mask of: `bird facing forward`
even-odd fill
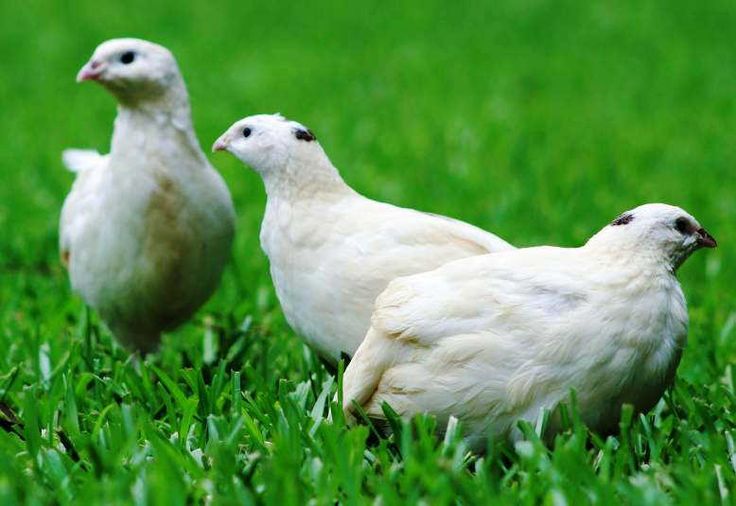
[[[302,125],[277,115],[257,115],[237,121],[214,143],[213,150],[227,150],[259,173],[265,184],[267,203],[260,236],[262,247],[269,259],[272,278],[278,297],[288,322],[323,358],[334,362],[344,354],[353,355],[368,328],[375,298],[395,277],[431,270],[451,260],[513,248],[494,235],[459,221],[371,200],[357,193],[344,182],[311,131]]]
[[[420,413],[434,414],[443,428],[453,415],[463,422],[470,445],[482,450],[489,435],[518,438],[517,420],[535,421],[543,408],[553,412],[575,389],[581,418],[594,430],[608,432],[616,429],[622,404],[629,403],[639,412],[652,408],[672,382],[686,341],[688,318],[685,299],[675,274],[679,266],[698,248],[716,246],[716,241],[684,210],[664,204],[648,204],[626,212],[578,248],[534,247],[455,261],[431,272],[394,280],[377,299],[370,329],[344,375],[344,411],[349,418],[355,417],[355,402],[369,417],[384,425],[383,402],[405,418]],[[559,431],[559,420],[552,416],[549,435]]]
[[[209,297],[217,286],[224,266],[228,260],[234,232],[234,212],[229,192],[221,177],[209,164],[198,143],[192,124],[187,90],[173,55],[164,47],[139,39],[115,39],[102,43],[76,77],[78,81],[95,81],[108,90],[119,102],[109,155],[101,155],[94,151],[68,150],[63,153],[64,164],[78,174],[61,212],[60,247],[62,260],[68,269],[72,287],[98,312],[120,342],[131,349],[147,352],[156,349],[162,331],[170,330],[187,320]]]

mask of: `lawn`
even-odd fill
[[[556,504],[731,504],[736,502],[736,225],[736,6],[735,2],[532,0],[459,4],[439,1],[169,3],[30,0],[0,6],[0,137],[0,348],[0,504],[336,504],[365,504],[380,496],[383,504]],[[440,440],[432,438],[432,419],[420,418],[390,439],[376,439],[366,427],[346,428],[340,417],[327,418],[337,381],[289,329],[279,308],[257,238],[265,197],[259,177],[228,155],[210,156],[231,187],[238,214],[238,233],[231,264],[217,293],[189,324],[168,335],[160,352],[141,361],[129,356],[71,290],[58,258],[57,229],[60,207],[74,177],[61,166],[60,153],[66,147],[108,148],[115,108],[113,99],[94,84],[77,85],[73,78],[99,42],[115,36],[136,36],[162,43],[174,51],[189,87],[197,132],[205,148],[236,119],[257,112],[280,112],[311,127],[349,184],[373,198],[459,218],[495,232],[516,245],[578,245],[622,211],[644,202],[667,202],[686,208],[718,239],[720,248],[697,253],[679,272],[691,316],[689,340],[674,387],[651,413],[639,417],[624,411],[619,436],[602,439],[571,418],[570,428],[546,448],[527,426],[528,439],[514,448],[497,441],[484,456],[468,454],[457,431]]]

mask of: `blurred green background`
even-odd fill
[[[690,342],[679,371],[688,398],[700,396],[707,416],[723,422],[699,443],[725,460],[728,450],[723,434],[735,428],[720,410],[733,408],[732,364],[736,358],[733,330],[736,320],[735,274],[736,160],[736,4],[732,1],[621,1],[539,0],[484,2],[399,1],[391,2],[118,2],[4,2],[0,8],[0,139],[0,345],[6,352],[0,360],[0,400],[23,419],[29,395],[52,400],[38,416],[50,428],[64,418],[69,402],[62,385],[77,384],[83,374],[94,374],[118,392],[94,391],[79,407],[80,448],[94,448],[94,423],[109,400],[116,406],[142,404],[136,394],[115,374],[128,360],[102,327],[93,351],[84,347],[85,308],[71,292],[57,257],[57,229],[60,207],[74,177],[59,162],[64,147],[109,148],[115,101],[95,84],[76,85],[74,77],[100,41],[122,35],[146,38],[169,47],[177,57],[190,91],[196,130],[204,150],[234,121],[249,114],[279,112],[310,127],[351,186],[375,199],[460,218],[490,230],[517,245],[579,245],[620,212],[645,202],[666,202],[686,208],[718,239],[720,248],[693,256],[679,274],[692,312]],[[239,322],[250,321],[245,348],[227,368],[243,368],[244,390],[278,395],[280,377],[295,382],[324,373],[288,329],[278,309],[257,235],[265,199],[259,177],[228,155],[209,156],[231,187],[239,218],[234,258],[220,290],[194,322],[171,335],[156,364],[176,379],[180,367],[202,365],[203,336],[213,321],[220,341],[214,352],[225,354]],[[720,483],[710,467],[700,482],[686,443],[660,464],[673,473],[675,485],[650,485],[671,497],[717,497]],[[28,497],[43,497],[42,490],[59,490],[25,443],[9,439],[0,445],[9,460],[0,471],[23,478],[26,468],[42,474]],[[78,484],[103,483],[90,449],[79,450],[86,465],[63,461],[70,497],[79,497]],[[357,488],[368,497],[382,489],[363,476]],[[125,468],[122,450],[111,453],[108,472]],[[736,469],[723,460],[724,483],[733,487]],[[290,499],[311,497],[308,477]],[[173,421],[149,413],[156,430]],[[642,469],[636,466],[618,476],[625,481]],[[195,419],[204,428],[208,419],[204,410]],[[136,478],[129,477],[120,490],[129,490]],[[246,371],[247,364],[256,364],[260,375]],[[148,440],[142,428],[133,441]],[[600,476],[590,457],[591,476]],[[345,500],[329,493],[323,501]],[[543,490],[528,497],[550,498]],[[54,439],[38,443],[54,449]],[[0,492],[11,486],[0,479]]]

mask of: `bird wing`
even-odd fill
[[[591,294],[579,267],[584,258],[574,249],[539,247],[497,253],[453,261],[431,272],[395,279],[376,300],[371,328],[345,373],[343,398],[345,411],[349,414],[353,400],[364,406],[373,396],[387,371],[395,366],[410,365],[433,351],[441,349],[440,361],[445,367],[474,360],[487,348],[495,350],[494,360],[502,361],[508,349],[533,350],[535,342],[568,326],[571,313],[585,308]],[[387,387],[395,392],[406,392],[407,388],[399,374],[392,374]],[[419,378],[411,378],[408,382],[416,385],[423,381]],[[414,376],[416,371],[406,366],[406,372]],[[516,362],[525,360],[523,351]],[[457,342],[469,336],[464,345]]]
[[[442,230],[446,232],[451,240],[458,241],[463,241],[476,246],[480,250],[484,253],[489,253],[516,248],[494,234],[462,221],[445,216],[436,214],[417,211],[411,211],[419,214],[431,218],[438,230]]]
[[[398,277],[433,270],[448,262],[513,247],[492,234],[465,223],[387,204],[357,196],[326,204],[320,201],[318,209],[294,210],[309,226],[292,225],[289,240],[299,248],[274,248],[268,253],[273,265],[291,265],[298,252],[302,252],[301,266],[289,276],[298,276],[303,284],[321,288],[311,291],[305,304],[312,306],[308,311],[303,304],[299,306],[300,321],[289,322],[302,334],[307,335],[320,352],[339,358],[339,350],[353,354],[367,332],[375,299],[387,286],[389,282]],[[308,320],[307,314],[320,314],[319,320]],[[287,314],[297,314],[297,309],[287,309]],[[340,349],[331,352],[329,348]]]
[[[60,223],[60,255],[62,263],[66,268],[70,264],[71,246],[76,232],[91,213],[95,213],[97,208],[94,204],[99,196],[95,190],[95,184],[101,173],[101,169],[107,165],[110,155],[102,155],[93,150],[67,149],[62,153],[62,161],[66,167],[77,175],[71,191],[65,201],[62,209]]]
[[[515,325],[524,325],[541,320],[547,325],[560,318],[561,314],[586,301],[588,288],[580,275],[580,270],[574,258],[581,257],[575,249],[536,247],[479,256],[451,262],[429,273],[395,279],[377,299],[372,321],[373,326],[398,339],[407,339],[429,345],[445,336],[482,330],[488,327],[500,330],[514,330]]]
[[[461,221],[360,198],[359,203],[351,202],[349,211],[338,210],[340,215],[350,216],[337,224],[336,236],[344,238],[351,244],[355,254],[354,262],[360,262],[361,272],[381,272],[381,278],[390,281],[397,277],[432,270],[453,260],[495,252],[515,249],[511,245],[493,234]]]

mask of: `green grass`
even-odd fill
[[[105,4],[90,0],[71,2],[33,1],[0,6],[0,138],[0,417],[0,504],[183,504],[188,503],[363,504],[380,495],[384,504],[508,503],[602,504],[733,503],[736,492],[736,252],[736,142],[736,4],[731,1],[507,1],[461,7],[452,2],[340,2],[155,4],[138,0]],[[100,41],[121,34],[150,38],[173,49],[189,85],[199,139],[206,147],[233,121],[248,114],[279,111],[312,127],[350,185],[374,198],[457,217],[491,230],[518,245],[578,245],[623,210],[651,200],[678,204],[691,212],[719,239],[719,249],[696,254],[681,270],[680,277],[690,305],[691,332],[675,386],[653,412],[636,418],[625,412],[620,435],[601,440],[576,422],[548,448],[528,429],[529,439],[516,449],[497,443],[482,457],[467,454],[456,432],[435,441],[430,419],[421,419],[389,440],[374,441],[367,427],[350,428],[326,417],[336,383],[285,324],[256,238],[265,200],[259,177],[224,154],[212,158],[233,191],[239,218],[234,258],[219,291],[193,321],[167,337],[162,352],[139,363],[131,359],[73,293],[57,260],[57,216],[73,176],[62,169],[59,154],[64,147],[108,148],[115,103],[101,88],[74,84],[74,75]]]

